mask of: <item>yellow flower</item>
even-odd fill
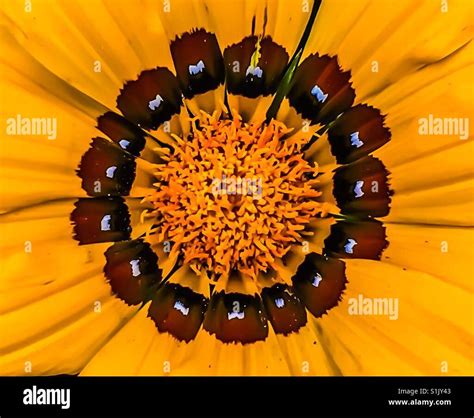
[[[473,118],[473,7],[468,0],[447,1],[329,0],[147,0],[27,1],[2,2],[0,81],[1,101],[0,200],[0,374],[165,375],[472,375],[473,179],[473,143],[468,124]]]

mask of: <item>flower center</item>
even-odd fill
[[[156,173],[156,192],[147,198],[154,206],[152,213],[157,219],[152,233],[158,234],[158,240],[171,243],[171,252],[180,251],[183,262],[189,264],[196,272],[205,267],[209,279],[214,280],[233,271],[237,271],[256,280],[258,273],[276,269],[275,261],[285,255],[294,243],[303,242],[305,226],[322,210],[322,204],[315,200],[322,194],[316,189],[318,168],[304,159],[302,149],[308,139],[285,138],[290,131],[283,123],[273,120],[268,123],[245,123],[238,119],[218,118],[205,114],[192,120],[192,129],[187,139],[176,137],[176,144]]]

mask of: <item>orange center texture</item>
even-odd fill
[[[302,148],[307,143],[307,138],[294,139],[288,134],[292,131],[281,122],[272,120],[268,123],[245,123],[238,119],[219,118],[206,114],[192,120],[192,131],[186,139],[176,137],[177,143],[156,172],[156,192],[147,198],[153,205],[152,215],[156,217],[155,231],[160,242],[171,242],[172,252],[179,251],[184,261],[196,270],[206,268],[209,279],[216,280],[221,276],[237,271],[256,280],[260,272],[266,272],[271,268],[276,269],[275,261],[285,255],[290,249],[292,244],[304,241],[305,226],[322,210],[322,204],[317,198],[322,194],[317,189],[318,166],[304,159]]]

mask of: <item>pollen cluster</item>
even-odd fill
[[[184,261],[197,271],[204,268],[209,278],[214,280],[235,270],[255,280],[259,273],[276,267],[275,261],[285,255],[293,244],[303,241],[303,233],[309,221],[322,211],[322,204],[316,200],[321,194],[316,188],[318,167],[304,159],[302,149],[305,140],[287,137],[290,130],[283,123],[273,120],[268,123],[244,123],[239,119],[219,118],[204,114],[198,118],[193,118],[191,132],[186,139],[176,137],[176,143],[156,172],[156,191],[146,199],[154,206],[148,214],[156,219],[152,233],[157,234],[159,241],[171,242],[171,252],[178,252]]]

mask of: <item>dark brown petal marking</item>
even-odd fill
[[[136,156],[138,156],[145,146],[145,132],[123,117],[113,112],[107,112],[98,118],[98,129],[100,130],[116,143],[124,150]]]
[[[202,29],[191,32],[186,32],[171,42],[170,48],[180,86],[184,96],[189,99],[198,94],[201,94],[214,89],[224,82],[225,74],[224,63],[217,39],[215,35]]]
[[[390,140],[391,136],[390,130],[384,126],[384,119],[379,110],[363,103],[352,108],[347,111],[337,119],[328,131],[328,139],[330,143],[332,153],[336,158],[337,162],[341,164],[346,164],[354,161],[362,157],[379,148]]]
[[[320,56],[317,54],[308,57],[302,62],[295,72],[290,91],[288,94],[289,102],[305,119],[309,119],[313,123],[328,123],[335,119],[340,113],[350,108],[355,98],[355,94],[354,90],[351,86],[350,79],[351,75],[350,71],[344,72],[340,68],[336,57]]]
[[[260,58],[255,67],[251,67],[251,58],[256,49],[258,36],[250,36],[245,38],[239,43],[227,47],[224,51],[224,60],[226,71],[226,85],[229,92],[236,95],[242,95],[246,97],[255,98],[261,95],[266,96],[275,92],[282,77],[288,62],[289,57],[285,49],[281,46],[277,44],[268,36],[262,39],[260,43]]]
[[[275,333],[287,335],[287,334],[298,331],[301,327],[305,325],[307,321],[307,317],[305,308],[296,295],[292,294],[286,285],[277,284],[269,288],[263,289],[262,294],[264,305],[268,318],[271,323]]]
[[[103,138],[94,138],[89,149],[82,157],[77,173],[82,180],[82,188],[86,191],[89,196],[124,196],[128,195],[132,186],[135,176],[136,163],[134,157],[123,151],[120,147],[109,141]]]
[[[140,303],[147,299],[151,286],[157,283],[161,280],[161,272],[157,264],[158,260],[157,256],[150,247],[150,245],[142,240],[135,240],[115,243],[105,251],[106,263],[104,269],[105,275],[111,286],[113,293],[130,305],[135,305]]]
[[[388,244],[386,239],[385,228],[382,223],[376,220],[356,221],[358,222],[341,221],[331,226],[331,232],[328,238],[325,239],[325,251],[328,255],[344,258],[380,259],[381,254]]]
[[[311,253],[306,256],[304,261],[298,268],[296,273],[292,280],[295,291],[310,312],[316,317],[320,317],[329,310],[338,304],[346,287],[347,280],[345,274],[345,265],[343,261],[337,259],[329,258],[315,253]]]
[[[172,335],[179,340],[188,342],[194,339],[197,334],[203,320],[208,301],[204,296],[194,292],[188,288],[175,284],[166,284],[158,290],[149,308],[148,316],[152,318],[156,326],[160,332],[166,332]]]
[[[385,167],[381,161],[371,156],[367,156],[351,164],[339,168],[335,171],[334,178],[334,186],[333,193],[340,208],[342,213],[376,217],[386,216],[389,212],[390,197],[391,193],[388,183],[388,173]]]
[[[169,69],[162,67],[158,67],[155,69],[144,71],[140,74],[137,80],[127,82],[122,89],[120,94],[117,99],[117,106],[123,114],[128,120],[144,129],[156,129],[163,123],[168,120],[175,114],[180,112],[181,100],[181,94],[177,80]]]
[[[111,198],[101,197],[103,198],[80,198],[75,204],[75,208],[71,214],[71,220],[74,226],[74,239],[78,240],[80,245],[105,242],[112,242],[130,239],[130,234],[131,230],[130,223],[130,216],[126,205],[123,199],[119,197]]]
[[[206,313],[203,326],[210,334],[215,334],[216,338],[223,342],[228,343],[235,342],[245,344],[267,339],[268,331],[267,319],[264,314],[260,298],[244,294],[219,292],[214,294],[211,298],[210,305]]]

